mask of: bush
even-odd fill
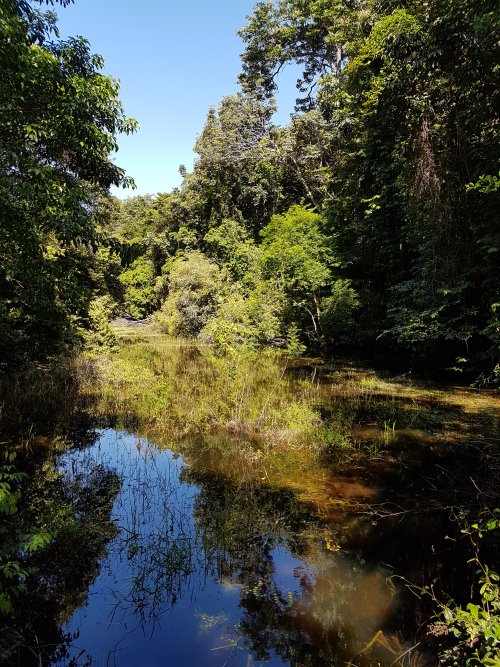
[[[141,256],[134,261],[127,270],[122,273],[119,279],[124,287],[124,304],[130,315],[136,318],[142,318],[149,314],[153,311],[156,304],[155,279],[155,274],[153,262],[146,256]]]
[[[346,343],[352,340],[352,335],[355,325],[353,314],[356,309],[361,305],[356,291],[352,288],[350,280],[340,279],[336,279],[333,283],[330,289],[330,295],[323,299],[320,319],[321,327],[324,338],[333,343]]]
[[[218,302],[223,294],[224,284],[224,275],[217,265],[209,260],[199,250],[184,256],[177,257],[170,265],[170,271],[167,278],[168,294],[160,309],[154,316],[154,321],[162,331],[171,335],[197,336],[203,328],[215,314]]]
[[[246,281],[252,278],[258,270],[257,266],[260,254],[259,249],[248,235],[247,230],[240,224],[234,220],[224,219],[221,224],[210,229],[204,237],[204,242],[215,259],[226,267],[231,278],[235,281]]]
[[[500,575],[489,568],[480,558],[480,544],[484,537],[498,540],[498,532],[500,528],[500,508],[485,510],[479,515],[477,522],[463,527],[461,532],[470,538],[474,554],[468,562],[475,570],[476,580],[471,601],[464,606],[460,606],[451,601],[444,603],[434,598],[440,608],[439,620],[428,628],[431,634],[451,638],[451,645],[440,652],[439,659],[440,665],[452,667],[464,665],[468,667],[500,667]]]
[[[91,352],[97,352],[107,348],[111,350],[115,347],[117,340],[116,334],[109,321],[116,313],[117,304],[108,295],[95,298],[90,304],[88,317],[89,321],[88,328],[82,330],[83,339],[87,351]]]
[[[245,294],[241,287],[237,285],[232,286],[232,293],[224,301],[219,304],[216,315],[210,320],[201,332],[200,337],[205,340],[216,343],[218,347],[227,349],[236,344],[263,344],[271,341],[282,334],[282,316],[285,303],[285,298],[282,292],[266,281],[260,281],[249,294]]]

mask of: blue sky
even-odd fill
[[[121,80],[121,96],[127,115],[135,117],[141,126],[137,134],[119,139],[120,149],[115,159],[136,181],[137,191],[115,191],[119,197],[168,191],[180,184],[179,165],[184,164],[191,170],[194,155],[192,148],[205,120],[208,108],[218,103],[221,98],[238,90],[237,77],[240,70],[240,54],[244,46],[236,33],[252,10],[253,0],[138,0],[75,0],[75,4],[57,10],[61,37],[81,35],[90,40],[92,50],[105,58],[105,72]],[[276,123],[283,124],[289,120],[295,96],[293,71],[285,72],[281,80]]]

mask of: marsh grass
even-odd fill
[[[350,362],[340,362],[323,373],[322,393],[325,409],[343,414],[351,420],[353,427],[361,436],[356,439],[360,441],[370,438],[397,445],[401,438],[407,439],[413,433],[415,439],[426,445],[431,439],[446,442],[466,441],[480,433],[489,436],[497,436],[500,424],[500,397],[498,392],[451,386],[438,387],[432,384],[409,379],[405,376],[393,377],[354,365]]]
[[[306,450],[317,457],[327,454],[351,459],[357,454],[397,448],[402,440],[415,439],[427,444],[431,441],[455,441],[468,437],[480,430],[494,433],[500,424],[500,400],[494,393],[462,388],[426,386],[403,377],[378,376],[374,371],[346,363],[320,366],[317,360],[291,359],[281,352],[272,349],[256,350],[243,349],[237,353],[220,355],[210,346],[192,340],[171,338],[142,327],[119,330],[119,347],[114,353],[103,355],[96,361],[80,361],[78,379],[82,394],[95,402],[100,414],[117,416],[125,423],[141,424],[141,432],[166,440],[179,440],[204,434],[225,434],[261,449],[272,448],[277,451]]]
[[[160,445],[181,453],[190,465],[230,479],[232,484],[264,484],[294,488],[302,500],[312,503],[326,516],[337,515],[356,503],[375,500],[380,477],[390,468],[413,467],[415,459],[425,465],[431,456],[458,456],[460,447],[478,433],[496,432],[500,413],[500,402],[494,394],[464,389],[427,387],[404,377],[394,378],[344,361],[329,365],[315,359],[292,359],[273,349],[247,350],[221,356],[209,344],[157,334],[146,327],[120,331],[118,349],[91,361],[81,358],[78,376],[81,395],[97,414]]]
[[[0,375],[0,438],[5,446],[11,443],[31,443],[34,439],[53,438],[63,433],[80,400],[79,383],[79,376],[82,370],[82,361],[71,357],[66,357],[45,365],[36,365],[15,374]],[[90,365],[87,371],[88,378],[96,372]]]
[[[84,368],[80,378],[83,392],[97,400],[98,409],[104,414],[116,414],[126,421],[127,416],[138,418],[144,428],[163,438],[178,439],[212,433],[223,432],[265,445],[271,444],[276,448],[307,448],[319,451],[325,446],[324,427],[320,413],[316,406],[320,396],[317,387],[313,383],[295,381],[287,372],[287,358],[273,350],[256,351],[246,350],[236,355],[219,356],[210,346],[180,339],[150,335],[146,332],[122,338],[118,352],[98,359],[97,382],[94,374],[87,378]]]
[[[138,429],[144,436],[169,443],[218,439],[247,459],[253,468],[271,449],[276,459],[279,452],[308,460],[331,458],[336,464],[400,452],[410,441],[421,447],[497,437],[500,424],[500,400],[497,393],[460,387],[438,387],[413,381],[406,377],[390,377],[347,361],[327,365],[316,359],[292,359],[277,350],[243,350],[224,356],[216,353],[213,347],[192,340],[169,338],[143,326],[117,328],[118,342],[116,349],[90,358],[85,355],[34,368],[12,377],[0,377],[0,434],[5,442],[11,439],[27,441],[34,437],[52,436],[61,433],[75,411],[86,407],[99,416],[116,418],[127,428]]]

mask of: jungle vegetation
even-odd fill
[[[498,218],[498,62],[499,10],[494,0],[433,0],[429,2],[285,0],[257,3],[240,34],[243,41],[241,91],[209,110],[194,148],[198,156],[191,174],[181,165],[182,186],[172,192],[119,200],[109,195],[109,186],[134,184],[110,159],[119,133],[135,131],[136,123],[125,116],[118,97],[118,83],[100,73],[103,62],[83,39],[58,40],[56,16],[24,0],[3,0],[0,17],[2,36],[0,208],[0,350],[5,365],[45,358],[101,329],[96,343],[106,342],[105,321],[121,312],[140,319],[149,316],[167,333],[200,337],[225,349],[238,345],[293,344],[329,352],[339,345],[396,350],[422,364],[472,371],[482,384],[498,380],[498,274],[500,244]],[[284,128],[273,124],[274,99],[280,71],[289,64],[301,66],[295,114]]]
[[[110,195],[110,186],[133,186],[133,180],[111,159],[120,135],[138,129],[120,104],[118,82],[102,73],[103,61],[83,38],[60,40],[54,8],[72,0],[0,0],[0,379],[14,382],[19,396],[28,393],[12,379],[69,362],[66,353],[83,348],[98,355],[116,346],[116,333],[108,322],[119,315],[149,320],[160,333],[204,342],[211,375],[196,416],[209,430],[215,425],[242,430],[231,391],[252,398],[244,407],[261,433],[279,438],[286,432],[322,455],[327,447],[349,448],[352,427],[309,407],[306,386],[293,404],[285,391],[282,403],[260,401],[259,391],[269,391],[264,366],[252,392],[238,388],[257,366],[255,348],[275,346],[294,354],[308,350],[334,356],[338,349],[399,353],[409,366],[452,369],[480,387],[498,385],[500,380],[499,209],[499,78],[500,10],[495,0],[281,0],[257,3],[240,34],[243,41],[241,90],[209,110],[194,147],[197,157],[191,173],[181,165],[182,185],[171,192],[119,199]],[[61,493],[49,464],[43,471],[44,505],[34,519],[26,511],[31,499],[20,491],[26,477],[37,479],[24,460],[19,473],[14,452],[0,465],[1,613],[8,615],[30,579],[18,562],[53,545],[56,538],[71,543],[78,530],[91,530],[94,515],[106,520],[118,485],[114,476],[98,478],[95,487],[103,490],[100,506],[80,487],[60,505]],[[469,656],[472,664],[497,665],[500,640],[498,575],[479,560],[477,544],[499,526],[493,457],[480,458],[487,485],[476,514],[462,529],[475,549],[481,593],[465,606],[434,599],[459,643],[457,656],[451,651],[447,665]],[[118,377],[117,384],[153,392],[166,431],[171,428],[161,370],[176,364],[143,346],[129,345],[122,353],[132,369],[130,378]],[[295,113],[286,127],[273,124],[279,74],[287,65],[300,68]],[[120,398],[130,414],[127,392],[119,393],[111,381],[98,387],[107,408]],[[213,377],[218,378],[226,404],[213,406]],[[159,416],[132,395],[136,416]],[[173,396],[192,395],[192,385],[173,385]],[[391,411],[383,424],[387,442],[395,427]],[[87,558],[95,566],[106,535]],[[226,390],[227,366],[237,375],[230,392]],[[75,390],[69,380],[53,402]],[[239,348],[245,348],[249,356],[231,362]],[[129,360],[140,362],[145,380]],[[286,385],[280,372],[275,386]]]

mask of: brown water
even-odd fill
[[[432,390],[362,372],[357,367],[318,368],[309,361],[295,364],[290,382],[315,384],[323,424],[340,411],[351,428],[351,448],[332,450],[331,456],[308,454],[298,447],[268,449],[264,432],[234,424],[173,439],[128,413],[75,410],[60,439],[34,438],[28,459],[33,481],[21,519],[26,523],[43,514],[48,524],[58,523],[60,532],[47,547],[31,555],[27,591],[18,601],[0,636],[0,653],[9,665],[203,666],[291,665],[412,666],[435,665],[435,649],[425,636],[433,605],[409,592],[406,581],[421,586],[438,581],[435,587],[466,594],[466,545],[447,538],[460,533],[454,517],[470,488],[481,478],[477,442],[492,443],[497,405],[495,397],[462,390]],[[351,382],[354,376],[365,381],[362,404]],[[482,423],[485,431],[472,439],[470,433]]]

